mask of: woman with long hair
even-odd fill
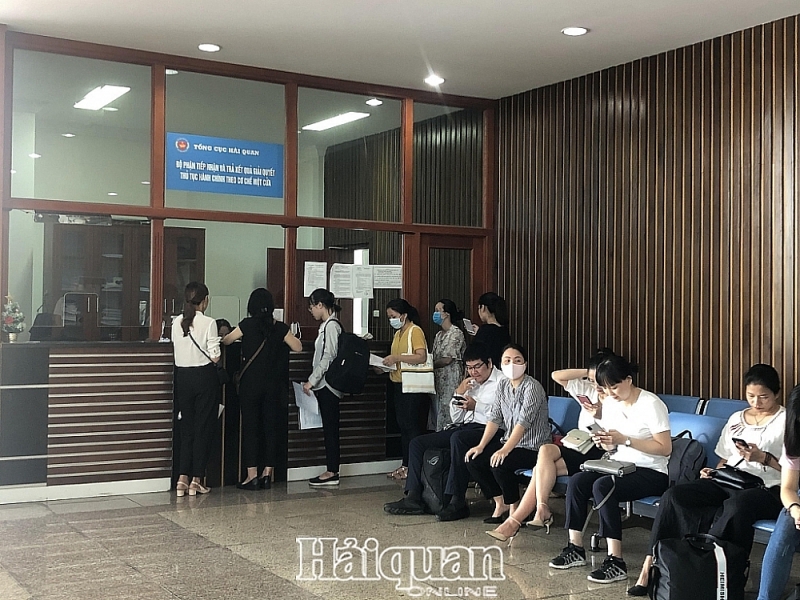
[[[456,388],[460,384],[463,377],[463,366],[462,358],[467,345],[461,328],[454,324],[463,321],[464,315],[452,300],[442,298],[435,306],[433,322],[442,328],[435,336],[432,348],[436,395],[434,410],[436,417],[436,431],[441,431],[452,423],[451,418],[450,403]]]
[[[242,360],[246,368],[241,376],[239,394],[242,423],[242,461],[247,470],[246,478],[236,485],[240,489],[253,490],[270,488],[277,456],[278,420],[280,404],[287,402],[289,382],[289,351],[302,351],[302,343],[291,333],[288,325],[273,318],[274,302],[272,294],[264,288],[258,288],[251,293],[247,308],[249,316],[241,321],[237,327],[223,339],[223,344],[227,345],[242,339]]]
[[[420,326],[421,320],[417,309],[401,298],[395,298],[387,304],[386,311],[391,327],[396,330],[391,347],[391,354],[383,359],[383,364],[388,367],[395,366],[394,370],[390,371],[390,380],[387,394],[394,406],[397,423],[401,434],[402,458],[402,466],[387,475],[395,479],[406,479],[409,461],[409,447],[411,440],[424,433],[421,421],[422,412],[427,408],[429,400],[426,393],[403,393],[402,374],[402,364],[421,364],[427,361],[427,345],[424,333]]]
[[[478,300],[478,314],[482,324],[475,334],[474,342],[484,344],[489,350],[494,365],[500,366],[503,349],[511,342],[511,336],[508,328],[509,318],[507,306],[505,299],[494,292],[485,292]]]
[[[179,478],[176,486],[177,496],[204,494],[211,490],[200,481],[204,477],[210,452],[217,415],[217,398],[219,383],[215,365],[221,358],[216,321],[204,314],[209,302],[209,289],[201,282],[191,282],[185,287],[183,312],[172,323],[172,336],[176,370],[175,395],[177,407],[180,413],[179,430],[180,435]]]
[[[336,358],[342,326],[338,319],[341,309],[332,293],[326,289],[320,288],[313,291],[308,299],[309,309],[314,319],[321,322],[316,340],[312,365],[313,371],[302,388],[308,396],[313,391],[318,403],[323,427],[323,432],[326,455],[326,472],[309,480],[309,485],[316,487],[339,485],[340,447],[339,433],[340,421],[340,408],[339,403],[343,393],[333,388],[326,382],[325,375],[332,361]]]

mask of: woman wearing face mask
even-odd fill
[[[489,351],[494,365],[500,365],[503,350],[512,341],[508,328],[509,318],[505,299],[493,292],[488,292],[481,295],[478,301],[478,314],[482,324],[475,335],[474,342],[483,344]]]
[[[396,370],[390,371],[390,381],[387,395],[394,407],[398,426],[400,430],[403,461],[401,467],[387,475],[393,478],[402,479],[407,478],[409,446],[412,439],[423,433],[422,415],[426,414],[429,400],[427,394],[415,393],[404,393],[402,383],[402,363],[413,364],[423,364],[427,359],[427,345],[424,333],[419,325],[421,321],[418,311],[405,300],[400,297],[388,302],[386,309],[390,324],[396,331],[391,346],[391,354],[383,359],[383,364],[387,366],[396,366]],[[412,353],[407,352],[410,346]]]
[[[599,505],[600,535],[607,539],[608,555],[601,567],[591,572],[587,578],[595,583],[610,583],[627,579],[627,569],[622,557],[622,530],[619,503],[662,494],[668,487],[667,463],[672,449],[669,420],[666,406],[656,395],[635,386],[631,380],[637,369],[624,358],[616,355],[603,360],[596,368],[595,381],[603,390],[606,397],[595,414],[597,428],[593,428],[593,440],[607,451],[614,451],[614,460],[636,463],[636,470],[622,477],[618,477],[587,471],[574,474],[569,481],[566,500],[566,527],[569,532],[569,542],[560,555],[550,560],[549,567],[556,569],[567,569],[587,564],[582,533],[588,513],[589,501],[593,499],[595,507]]]
[[[539,382],[526,373],[527,356],[523,347],[516,344],[508,344],[502,354],[501,370],[506,377],[497,384],[496,399],[489,412],[488,419],[480,443],[466,452],[465,459],[472,477],[480,486],[487,498],[493,498],[495,503],[494,514],[483,522],[493,524],[501,524],[519,500],[519,483],[515,472],[536,464],[538,451],[541,446],[552,441],[548,412],[547,394]],[[499,440],[492,441],[499,428],[505,432]]]
[[[451,423],[450,402],[456,388],[461,382],[463,374],[462,358],[466,347],[465,337],[460,328],[453,323],[463,320],[463,314],[451,299],[442,299],[436,304],[433,318],[434,324],[441,326],[441,331],[437,332],[433,345],[434,370],[436,394],[435,412],[436,416],[436,431],[441,431]]]

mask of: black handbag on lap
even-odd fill
[[[722,467],[711,471],[710,475],[712,480],[720,485],[731,489],[740,490],[752,489],[764,487],[764,481],[756,475],[741,470],[727,464]]]

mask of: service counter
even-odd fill
[[[37,501],[170,490],[174,479],[174,448],[177,444],[176,412],[173,401],[173,360],[171,344],[146,342],[31,342],[0,345],[0,503]],[[392,418],[387,419],[386,376],[371,374],[363,394],[342,399],[341,432],[342,475],[382,472],[396,466],[400,452],[399,437]],[[286,431],[275,479],[304,479],[324,470],[324,447],[321,429],[299,431],[297,408],[289,401],[282,417]],[[220,419],[220,430],[208,472],[208,483],[214,487],[233,484],[241,478],[240,449],[240,417],[238,401],[231,385],[219,394],[225,408]],[[311,370],[312,343],[306,341],[303,352],[291,355],[291,379],[304,382]],[[385,354],[389,344],[372,343],[372,351]]]

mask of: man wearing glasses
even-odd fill
[[[404,496],[401,500],[385,504],[384,509],[387,513],[397,515],[420,515],[428,513],[422,499],[423,485],[421,476],[425,451],[432,448],[450,448],[451,458],[445,493],[446,498],[450,496],[450,501],[436,517],[441,521],[449,521],[467,518],[469,513],[465,498],[470,476],[463,456],[467,450],[480,442],[490,407],[495,402],[497,382],[505,376],[493,365],[487,348],[480,343],[474,343],[466,349],[463,359],[466,366],[467,376],[456,389],[450,409],[453,424],[449,429],[413,438],[409,448],[409,463]],[[501,436],[503,431],[498,431],[497,436]]]

